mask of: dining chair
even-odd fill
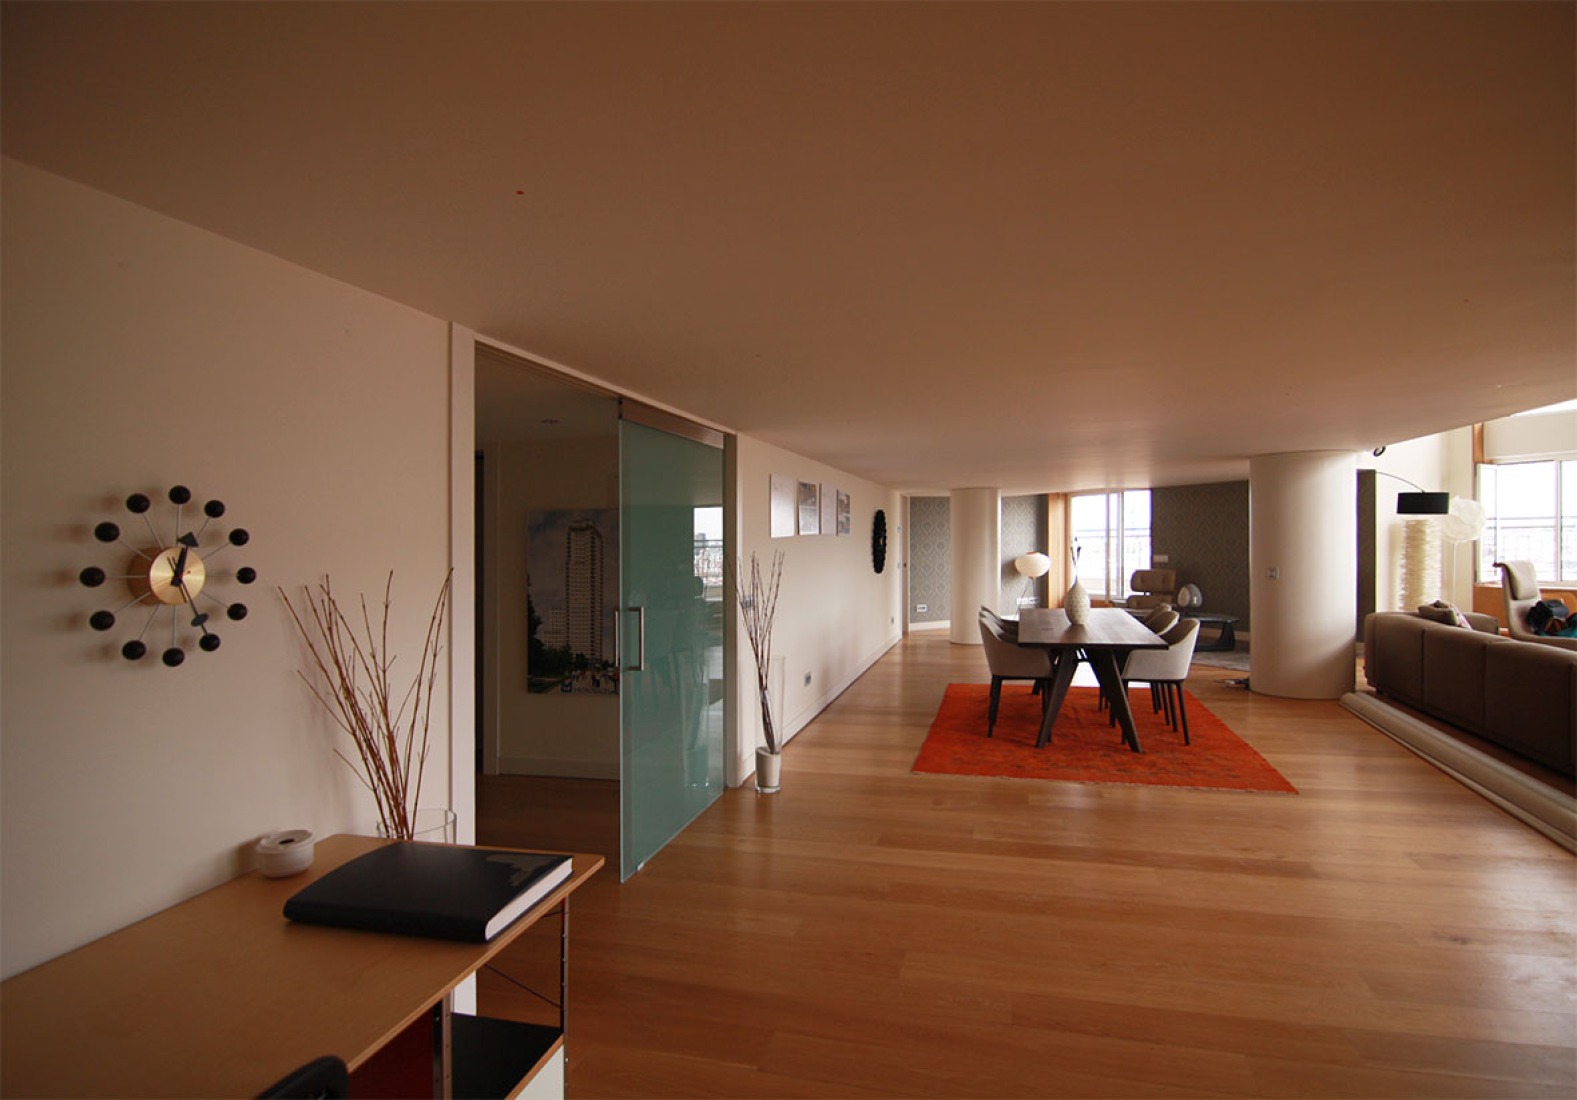
[[[1162,634],[1174,627],[1181,617],[1180,613],[1168,605],[1157,609],[1142,620],[1143,624],[1156,634]]]
[[[987,612],[983,608],[979,620],[982,642],[991,679],[987,737],[992,737],[999,709],[1002,682],[1009,680],[1028,680],[1034,682],[1042,697],[1042,707],[1049,699],[1048,685],[1054,671],[1053,658],[1042,648],[1020,646],[992,622]]]
[[[1017,642],[1018,624],[1017,620],[1006,619],[989,607],[982,605],[979,612],[980,616],[990,621],[1005,635],[1012,641]]]
[[[1185,619],[1176,623],[1160,637],[1169,644],[1166,650],[1135,650],[1129,655],[1122,672],[1124,690],[1132,682],[1147,683],[1151,686],[1153,711],[1163,710],[1172,729],[1178,729],[1180,720],[1185,744],[1191,744],[1187,719],[1183,685],[1188,673],[1199,630],[1199,620]]]

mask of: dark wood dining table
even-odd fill
[[[1081,659],[1088,660],[1122,730],[1122,740],[1135,752],[1142,752],[1120,673],[1129,653],[1138,649],[1165,649],[1168,643],[1121,608],[1091,608],[1085,624],[1073,625],[1063,609],[1027,608],[1019,614],[1018,644],[1049,649],[1054,657],[1055,670],[1036,746],[1042,749],[1051,738],[1051,731]]]

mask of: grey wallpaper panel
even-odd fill
[[[1234,615],[1239,619],[1237,630],[1250,631],[1249,517],[1249,483],[1244,481],[1152,489],[1152,555],[1169,555],[1168,566],[1177,570],[1178,585],[1193,583],[1201,589],[1204,599],[1201,610]]]
[[[910,621],[916,623],[949,621],[950,617],[950,501],[948,497],[911,497],[909,504],[909,552]]]
[[[1002,497],[1000,542],[1001,554],[1001,609],[1014,609],[1022,599],[1026,606],[1046,606],[1046,580],[1043,576],[1030,583],[1014,568],[1013,562],[1019,555],[1033,551],[1048,552],[1046,515],[1047,499],[1042,495]]]

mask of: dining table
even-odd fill
[[[1052,729],[1081,659],[1088,662],[1105,694],[1126,745],[1135,752],[1142,752],[1122,678],[1122,669],[1129,654],[1138,649],[1167,649],[1167,642],[1123,609],[1099,607],[1089,609],[1084,623],[1074,624],[1065,610],[1058,608],[1031,608],[1020,611],[1017,644],[1042,648],[1051,652],[1055,671],[1043,707],[1043,716],[1036,747],[1043,748],[1051,739]]]

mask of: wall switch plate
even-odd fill
[[[1279,580],[1279,567],[1268,567],[1266,574],[1268,580]]]
[[[916,613],[926,613],[928,610],[928,604],[916,604]]]
[[[1152,557],[1153,564],[1168,564],[1170,559],[1168,554],[1154,554]]]
[[[808,671],[804,675],[804,686],[809,687],[812,682],[812,673]]]

